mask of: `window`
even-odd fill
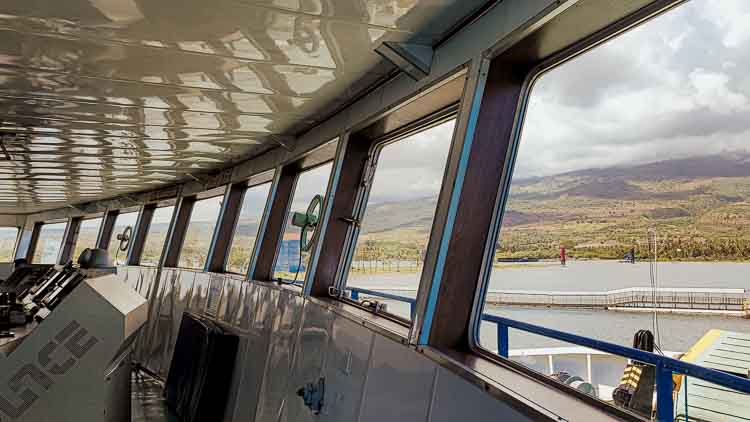
[[[358,236],[346,284],[348,288],[373,290],[415,301],[421,275],[424,256],[428,242],[452,137],[454,122],[449,121],[395,142],[385,144],[376,149],[377,161],[373,179]],[[371,298],[387,305],[386,311],[411,320],[411,307],[409,302]],[[370,295],[359,295],[359,300]]]
[[[484,315],[494,315],[631,347],[638,330],[652,331],[656,351],[679,358],[712,330],[720,330],[730,337],[748,338],[749,329],[741,309],[750,266],[750,82],[747,71],[750,43],[742,22],[721,14],[713,2],[693,0],[541,75],[531,91],[500,231],[496,241],[483,309]],[[564,372],[592,384],[591,394],[612,403],[612,390],[619,385],[627,361],[609,354],[590,354],[587,349],[510,329],[508,346],[510,358],[552,377]],[[478,332],[480,346],[495,353],[499,348],[496,324],[484,320]],[[748,16],[750,2],[732,2],[735,16]],[[702,420],[726,420],[717,414],[709,417],[697,410],[693,416]],[[696,350],[691,362],[702,363],[702,352]],[[735,306],[715,306],[715,302],[735,302]],[[645,412],[650,417],[651,395]]]
[[[130,212],[126,213],[122,213],[117,215],[108,247],[108,252],[115,266],[127,264],[127,257],[130,246],[135,237],[135,230],[139,213],[137,212]],[[123,233],[127,227],[131,227],[130,239],[127,250],[123,251],[119,249],[121,241],[117,239],[117,236]]]
[[[317,195],[325,196],[332,167],[332,163],[325,164],[303,172],[299,174],[291,201],[291,205],[287,217],[282,239],[277,254],[274,270],[274,278],[279,279],[292,280],[297,283],[304,282],[311,253],[301,250],[301,228],[292,225],[292,217],[294,212],[305,212],[312,200]]]
[[[216,227],[221,209],[223,200],[222,195],[210,198],[196,201],[193,207],[180,254],[178,266],[182,268],[203,269],[206,263],[214,231]]]
[[[72,257],[73,262],[77,263],[78,258],[83,251],[88,248],[96,248],[96,244],[98,237],[99,231],[103,218],[99,217],[100,218],[85,219],[80,222],[78,234],[74,251]]]
[[[0,262],[13,262],[14,258],[15,248],[19,230],[17,227],[0,227]]]
[[[167,206],[155,209],[150,223],[144,244],[142,255],[140,261],[141,265],[148,266],[157,266],[160,260],[168,233],[170,224],[174,210],[174,206]]]
[[[58,256],[67,225],[65,222],[57,223],[43,224],[40,229],[32,261],[33,263],[42,264],[56,264]]]
[[[256,186],[250,187],[245,191],[238,221],[233,237],[228,259],[227,270],[235,273],[246,274],[248,270],[260,224],[266,205],[270,189],[271,183],[266,183]]]

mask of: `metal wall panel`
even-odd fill
[[[159,294],[159,301],[154,314],[157,318],[153,321],[152,330],[150,333],[150,343],[148,359],[146,361],[146,367],[160,376],[165,377],[168,370],[168,363],[163,362],[167,359],[166,353],[168,345],[171,340],[173,331],[174,307],[174,300],[173,293],[175,286],[179,284],[179,279],[181,275],[179,271],[175,270],[171,271],[164,271],[161,276]]]
[[[407,422],[427,421],[436,370],[436,364],[408,347],[382,336],[376,336],[364,392],[365,399],[361,407],[359,422],[380,422],[384,421],[395,422],[402,421]]]
[[[159,355],[162,348],[162,344],[163,338],[159,336],[160,332],[164,331],[164,323],[160,321],[160,312],[165,300],[172,298],[164,295],[171,293],[171,287],[178,275],[175,269],[164,269],[160,276],[161,282],[157,283],[153,282],[149,284],[155,288],[149,290],[149,310],[148,321],[142,329],[141,336],[136,352],[138,362],[145,368],[154,373],[158,373],[159,365]],[[148,273],[147,271],[142,271],[142,279],[146,280]]]
[[[478,420],[486,420],[490,414],[492,420],[523,421],[532,419],[513,408],[486,393],[477,386],[465,380],[445,369],[439,367],[429,422],[453,422],[459,420],[473,421]]]
[[[188,306],[189,311],[202,314],[205,311],[208,300],[208,294],[211,275],[207,273],[194,273],[195,275],[192,292]],[[187,272],[189,270],[182,270]]]
[[[278,296],[278,304],[273,315],[272,329],[260,397],[255,421],[260,422],[288,422],[284,406],[294,350],[298,332],[304,300],[301,295],[282,290],[273,289],[271,296]]]
[[[324,410],[320,419],[327,422],[350,421],[356,421],[359,413],[364,385],[370,361],[375,334],[362,326],[340,316],[334,316],[330,334],[331,338],[324,370],[326,385],[326,397]]]
[[[242,397],[238,397],[236,408],[234,422],[252,422],[256,420],[256,412],[259,402],[273,325],[273,317],[276,312],[279,296],[277,291],[261,286],[257,283],[248,283],[244,294],[243,309],[239,314],[247,316],[239,320],[240,327],[247,327],[241,343],[242,348],[239,353],[244,356],[241,366],[236,369],[235,374],[239,369],[242,378],[241,385]]]
[[[137,287],[137,291],[143,296],[147,298],[150,302],[154,297],[155,292],[154,291],[156,277],[158,273],[157,268],[153,267],[141,267],[140,274],[140,278]]]
[[[256,282],[243,282],[239,291],[237,301],[237,310],[230,322],[236,327],[237,327],[244,331],[249,331],[252,326],[254,315],[254,311],[257,307],[256,304],[258,297],[258,292],[259,288]]]
[[[298,293],[263,283],[250,282],[228,275],[198,273],[194,271],[168,268],[162,270],[159,291],[154,294],[155,303],[139,349],[138,361],[162,378],[166,379],[183,311],[205,312],[211,283],[221,282],[220,302],[217,320],[233,327],[241,338],[230,388],[230,398],[222,422],[344,422],[407,421],[444,422],[459,420],[530,420],[526,416],[491,396],[475,385],[444,369],[412,348],[379,334],[312,301],[307,301]],[[317,382],[320,377],[325,378],[326,387],[323,412],[315,417],[295,392],[305,384]],[[141,279],[154,269],[141,268],[132,273]]]
[[[170,365],[178,335],[183,313],[186,310],[192,294],[193,283],[196,277],[194,272],[176,270],[177,276],[171,290],[170,309],[166,310],[162,308],[160,314],[165,320],[171,323],[167,325],[168,331],[164,333],[164,341],[161,343],[164,348],[161,354],[161,358],[159,374],[165,378],[168,374]]]
[[[209,276],[209,287],[207,292],[206,307],[203,313],[217,319],[226,280],[226,276],[222,274],[210,273]]]
[[[302,316],[302,323],[296,344],[291,374],[287,388],[286,411],[288,421],[299,422],[316,420],[310,409],[305,406],[302,398],[298,396],[297,391],[309,383],[316,384],[323,375],[330,341],[331,328],[334,316],[331,311],[316,304],[306,301]]]
[[[262,372],[264,366],[268,343],[263,341],[264,337],[262,333],[251,330],[255,313],[251,311],[256,308],[255,304],[259,294],[259,289],[256,283],[244,282],[239,286],[237,298],[239,302],[237,306],[238,310],[232,320],[227,322],[233,325],[240,337],[230,398],[225,415],[225,422],[252,422],[254,418]]]
[[[223,275],[224,279],[224,285],[218,307],[216,318],[220,321],[233,325],[233,321],[235,321],[240,308],[240,296],[242,289],[243,279],[227,275]]]

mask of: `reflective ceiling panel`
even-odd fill
[[[0,5],[0,213],[34,212],[154,188],[186,179],[188,174],[210,171],[280,146],[274,139],[304,132],[392,72],[393,68],[372,51],[381,41],[407,41],[434,44],[463,19],[479,9],[487,0],[5,0]]]

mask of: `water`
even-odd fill
[[[649,264],[645,263],[632,264],[609,261],[572,261],[565,267],[550,262],[517,264],[494,268],[490,281],[490,289],[564,291],[604,291],[630,287],[650,287]],[[546,308],[498,307],[487,307],[485,312],[624,345],[632,345],[632,337],[637,330],[644,329],[655,331],[652,314],[618,312],[599,310],[579,310]],[[750,263],[723,263],[658,263],[658,287],[750,288]],[[714,328],[742,332],[750,332],[750,320],[721,316],[703,316],[659,314],[658,319],[661,349],[679,352],[685,351],[710,329]],[[366,288],[400,288],[417,290],[417,275],[408,273],[355,274],[356,286]],[[510,349],[563,346],[567,345],[546,338],[510,330]],[[480,334],[482,345],[492,349],[496,347],[496,334],[494,325],[484,323]],[[393,303],[389,305],[392,312],[408,315],[408,305]],[[410,292],[403,295],[414,297]]]
[[[569,261],[567,266],[563,267],[556,263],[532,263],[513,265],[509,268],[494,268],[489,285],[491,289],[525,289],[563,291],[604,291],[632,287],[650,287],[649,263],[630,264],[611,261]],[[659,287],[698,288],[750,288],[750,263],[669,262],[657,264]]]

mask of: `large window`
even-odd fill
[[[96,244],[101,224],[103,220],[102,216],[97,218],[85,219],[80,222],[78,234],[72,258],[75,263],[83,251],[88,248],[96,248]]]
[[[142,255],[140,261],[141,265],[150,266],[157,266],[160,260],[168,233],[170,224],[174,210],[174,206],[167,206],[155,209],[150,223],[144,244]]]
[[[291,201],[290,209],[288,213],[282,238],[277,255],[274,270],[274,278],[288,280],[298,283],[304,282],[310,255],[309,251],[303,251],[301,241],[301,228],[292,225],[292,217],[294,212],[306,212],[310,203],[316,195],[325,196],[332,167],[332,163],[328,163],[303,172],[299,174]]]
[[[428,242],[452,137],[454,122],[449,121],[397,141],[381,145],[375,151],[376,160],[374,176],[360,228],[347,280],[347,288],[373,290],[415,301],[423,266],[423,261]],[[361,300],[375,300],[386,304],[386,311],[411,320],[411,306],[409,302],[389,300],[380,297],[354,293]]]
[[[15,227],[0,227],[0,262],[12,262],[14,259],[15,248],[18,235],[19,229]]]
[[[127,261],[127,257],[129,249],[135,236],[136,225],[139,213],[137,211],[133,212],[123,213],[117,215],[110,240],[108,247],[108,252],[114,265],[125,265]],[[130,241],[127,243],[127,247],[125,251],[120,250],[121,241],[117,239],[117,236],[123,234],[128,227],[130,227]]]
[[[484,305],[484,315],[495,315],[628,346],[640,345],[650,350],[648,342],[633,342],[638,330],[648,330],[653,334],[654,351],[698,363],[721,362],[718,368],[747,377],[747,368],[730,368],[732,359],[746,359],[731,353],[737,345],[750,339],[745,296],[750,272],[750,72],[750,32],[746,31],[750,2],[714,2],[692,1],[543,74],[536,82],[530,96],[501,227],[495,247]],[[590,384],[586,391],[610,403],[628,362],[623,359],[511,329],[508,345],[510,358],[558,379],[573,375]],[[691,408],[690,420],[734,420],[708,400],[702,400],[712,411]],[[482,322],[478,342],[489,351],[499,350],[496,324]],[[678,394],[713,394],[691,379],[690,390],[677,386]],[[716,391],[714,398],[732,408],[733,394]],[[651,417],[651,394],[641,409],[632,409]],[[708,357],[711,348],[731,351]],[[687,406],[677,405],[678,421],[679,415]]]
[[[221,210],[223,199],[222,195],[210,198],[196,201],[193,207],[188,226],[186,231],[183,245],[180,253],[178,266],[182,268],[203,269],[206,263],[214,231],[216,227]]]
[[[271,183],[265,183],[257,186],[250,187],[245,191],[238,221],[233,237],[228,259],[227,270],[231,272],[243,274],[247,273],[255,244],[262,216],[264,212],[270,189]]]
[[[40,229],[32,261],[33,263],[44,264],[56,264],[61,245],[63,240],[67,224],[66,222],[57,223],[43,224]]]

